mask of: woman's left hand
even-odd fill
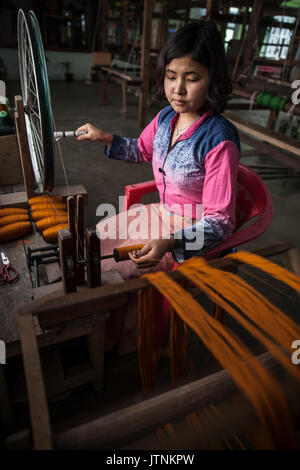
[[[128,253],[129,258],[134,262],[139,269],[143,269],[155,266],[159,263],[167,251],[172,250],[174,243],[174,238],[168,239],[161,239],[151,240],[147,242],[141,250]]]

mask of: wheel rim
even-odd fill
[[[22,94],[24,104],[26,128],[30,153],[35,179],[38,186],[42,192],[51,191],[53,187],[54,177],[54,145],[52,116],[49,85],[45,57],[38,23],[34,13],[31,10],[27,15],[21,10],[19,10],[18,17],[18,51]]]

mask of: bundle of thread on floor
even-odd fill
[[[44,195],[32,198],[27,201],[30,207],[31,215],[32,219],[34,222],[36,230],[41,233],[45,241],[49,243],[53,243],[57,242],[58,236],[58,231],[60,230],[69,228],[68,221],[68,216],[66,203],[64,203],[61,196]]]
[[[296,387],[300,381],[300,366],[295,365],[291,360],[293,342],[300,337],[300,326],[238,275],[212,267],[202,258],[195,257],[182,263],[178,268],[183,280],[181,284],[173,280],[167,273],[159,272],[143,276],[152,286],[139,292],[139,359],[141,380],[145,393],[155,385],[155,374],[158,354],[154,345],[155,304],[154,300],[157,291],[167,298],[171,306],[170,333],[170,348],[171,376],[174,381],[188,368],[187,351],[187,336],[189,328],[193,330],[218,362],[230,375],[244,400],[249,403],[257,423],[257,429],[252,432],[252,437],[260,435],[261,439],[256,441],[254,445],[266,449],[284,449],[299,448],[296,437],[295,419],[286,395],[286,391],[276,376],[264,367],[242,340],[226,325],[212,317],[200,304],[185,287],[198,288],[214,303],[248,332],[278,363]],[[251,448],[251,442],[245,438],[246,429],[238,435],[229,429],[218,444],[210,442],[197,442],[197,436],[209,436],[207,425],[218,418],[221,413],[217,405],[213,403],[208,407],[191,413],[181,422],[168,423],[157,430],[157,435],[164,448],[173,448],[174,442],[179,442],[190,433],[194,447],[199,444],[201,448]],[[241,251],[222,258],[256,268],[260,274],[267,273],[274,282],[274,278],[300,293],[300,277],[260,256]],[[230,427],[235,418],[226,420]],[[241,423],[246,428],[250,423]],[[300,303],[297,296],[295,302]],[[181,435],[181,440],[175,439]]]
[[[32,227],[29,219],[29,215],[27,209],[20,208],[16,207],[12,207],[8,208],[0,208],[0,242],[6,242],[20,238],[26,235],[31,233]]]

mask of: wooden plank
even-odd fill
[[[20,192],[19,192],[4,194],[0,194],[0,207],[14,207],[27,208],[27,202],[28,200],[27,193],[24,191]]]
[[[75,196],[80,195],[84,197],[84,201],[86,206],[88,203],[88,194],[84,187],[80,184],[78,185],[72,185],[67,187],[65,186],[55,186],[52,191],[51,194],[57,196],[61,196],[64,198],[66,198],[70,196]]]
[[[16,193],[4,194],[0,194],[0,207],[22,207],[27,208],[27,203],[28,199],[26,191],[21,191]],[[85,205],[89,204],[88,203],[88,193],[82,185],[72,185],[68,187],[64,186],[55,186],[51,194],[57,196],[61,196],[66,199],[67,197],[72,196],[82,195],[84,197]]]
[[[153,6],[154,0],[144,0],[143,23],[143,32],[141,56],[141,82],[142,80],[141,88],[139,96],[139,104],[138,119],[139,127],[142,128],[144,127],[147,121],[148,97],[149,90],[150,54],[151,42],[152,24]]]
[[[22,314],[27,315],[32,313],[39,316],[39,321],[47,321],[47,325],[63,323],[73,318],[77,318],[87,316],[96,312],[100,312],[126,304],[129,293],[136,293],[138,290],[149,287],[149,282],[144,278],[138,278],[124,282],[120,284],[98,287],[84,291],[70,294],[66,296],[58,297],[55,295],[49,295],[27,306],[22,309]],[[291,243],[285,243],[278,245],[274,245],[257,250],[253,253],[266,257],[280,254],[292,248]],[[219,269],[223,269],[234,266],[239,263],[225,258],[207,261],[212,266]],[[178,269],[168,273],[171,278],[178,281],[183,277]]]
[[[260,141],[248,135],[243,132],[240,132],[241,141],[257,150],[257,155],[263,153],[276,160],[295,169],[296,170],[300,170],[300,160],[296,157],[280,150],[276,148],[269,143]]]
[[[103,66],[102,65],[101,70],[110,74],[118,77],[129,82],[133,81],[138,82],[142,81],[141,80],[139,77],[131,74],[121,72],[111,67]]]
[[[26,379],[28,397],[30,406],[30,413],[32,429],[33,444],[34,450],[48,450],[52,449],[52,434],[51,429],[45,389],[43,379],[39,354],[32,316],[19,316],[19,325],[22,349],[24,367]]]
[[[252,136],[260,139],[284,150],[292,153],[295,155],[300,156],[300,148],[299,144],[296,139],[278,134],[278,133],[272,130],[259,125],[248,121],[240,117],[230,113],[224,113],[224,116],[234,124],[237,128],[243,132]]]
[[[20,156],[24,182],[28,198],[32,198],[35,194],[34,187],[35,181],[33,169],[31,159],[26,128],[24,110],[22,97],[18,95],[19,96],[15,96],[15,107],[16,105],[15,119],[17,134]]]

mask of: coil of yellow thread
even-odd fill
[[[62,210],[66,210],[66,204],[64,203],[58,203],[52,202],[54,203],[49,202],[51,203],[36,204],[31,207],[32,212],[33,211],[42,210],[53,209]]]
[[[14,214],[12,215],[11,215],[3,217],[0,218],[0,227],[18,222],[29,221],[29,217],[28,214]]]
[[[19,238],[23,237],[23,236],[28,234],[31,233],[31,226],[30,222],[17,222],[12,224],[11,224],[1,227],[0,228],[0,242],[5,242]]]
[[[59,224],[66,225],[68,222],[68,216],[66,215],[59,215],[55,216],[47,217],[36,222],[36,227],[39,232],[43,231],[50,227],[52,227]]]
[[[4,208],[0,209],[0,216],[1,218],[4,217],[15,214],[28,214],[28,212],[27,210],[22,208],[19,208],[15,207],[17,208]]]
[[[60,196],[51,196],[45,195],[43,196],[37,196],[28,200],[29,205],[31,206],[42,203],[51,202],[51,201],[61,203],[63,202],[63,198]]]
[[[69,225],[67,224],[60,224],[55,226],[54,226],[47,229],[43,231],[43,237],[45,241],[49,243],[53,243],[57,242],[58,238],[58,231],[64,229],[69,229]]]
[[[67,212],[65,210],[51,209],[50,208],[46,210],[37,210],[32,211],[32,220],[36,222],[37,221],[47,217],[54,216],[67,216]]]

